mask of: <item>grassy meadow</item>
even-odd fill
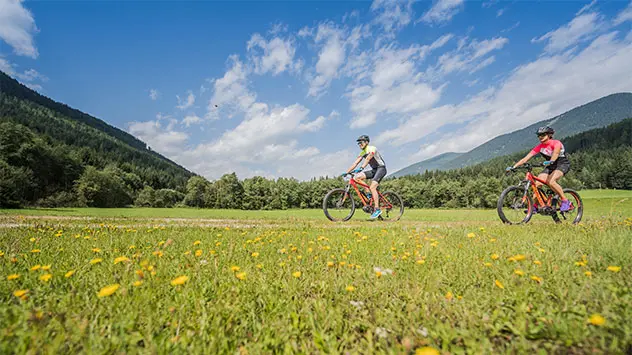
[[[368,215],[358,210],[350,222],[335,223],[328,221],[320,210],[244,211],[177,209],[67,209],[0,210],[0,353],[298,353],[387,353],[394,354],[525,353],[632,353],[632,191],[579,191],[585,203],[583,223],[555,225],[550,217],[534,216],[528,225],[503,226],[494,210],[406,210],[400,222],[367,221]]]

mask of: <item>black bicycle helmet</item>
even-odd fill
[[[362,141],[366,141],[367,143],[370,142],[370,139],[368,135],[362,135],[358,137],[356,141],[358,142]]]
[[[537,135],[546,134],[551,134],[551,135],[555,133],[554,129],[548,126],[544,126],[539,128],[538,129],[536,133]]]

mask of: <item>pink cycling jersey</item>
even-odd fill
[[[531,152],[534,155],[541,153],[547,160],[550,159],[553,154],[555,148],[560,147],[559,158],[566,158],[564,145],[558,140],[549,139],[546,143],[539,144],[532,149]]]

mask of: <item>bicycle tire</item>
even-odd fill
[[[354,215],[355,209],[355,201],[351,195],[351,194],[347,193],[349,200],[351,200],[351,206],[350,213],[344,218],[340,219],[332,217],[330,214],[327,207],[327,203],[332,196],[333,195],[338,192],[346,193],[344,188],[336,188],[331,190],[327,193],[323,199],[323,211],[325,215],[329,220],[334,222],[341,221],[347,221]]]
[[[577,191],[573,189],[569,188],[564,188],[563,190],[564,194],[568,194],[573,195],[574,198],[579,202],[579,206],[576,206],[577,214],[575,218],[572,223],[573,224],[578,224],[581,220],[583,216],[583,202]],[[560,223],[559,219],[560,218],[556,215],[563,212],[557,212],[552,216],[553,220],[557,223]],[[555,196],[559,198],[558,194]]]
[[[399,220],[402,216],[404,211],[404,206],[403,199],[396,193],[392,191],[387,191],[382,194],[388,201],[392,203],[394,199],[395,200],[400,204],[399,211],[400,212],[396,213],[396,217],[393,217],[385,218],[381,215],[380,217],[385,220],[394,222]],[[396,211],[394,209],[390,211],[392,212]]]
[[[525,218],[521,221],[517,223],[511,222],[506,216],[503,210],[503,202],[506,196],[512,191],[517,190],[524,191],[524,188],[517,186],[510,186],[503,190],[500,195],[497,204],[497,212],[499,216],[503,223],[512,225],[519,224],[525,224],[529,222],[533,214],[533,201],[529,194],[526,195],[527,201],[527,212]]]

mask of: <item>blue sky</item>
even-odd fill
[[[32,1],[0,0],[0,69],[43,94],[102,119],[137,136],[155,150],[211,180],[233,171],[241,178],[255,176],[308,178],[342,173],[357,155],[356,136],[367,133],[385,158],[389,172],[448,151],[465,152],[494,137],[555,115],[613,92],[632,91],[632,1],[479,1],[445,0],[423,1],[187,1]]]

